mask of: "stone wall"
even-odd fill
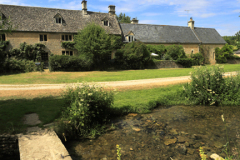
[[[199,53],[199,44],[179,44],[181,45],[182,45],[186,54],[186,55],[190,55],[193,50],[194,55],[195,53]],[[165,46],[173,45],[173,44],[161,44]],[[149,44],[152,45],[162,45],[160,44]],[[174,44],[176,45],[178,45],[178,44]],[[145,44],[147,44],[146,42]]]
[[[164,60],[160,61],[154,62],[154,64],[152,64],[152,65],[148,67],[148,69],[152,69],[167,68],[185,68],[181,65],[176,63],[176,62],[169,60]]]
[[[240,64],[240,60],[232,59],[234,60],[227,60],[227,63],[232,64]]]
[[[202,52],[204,56],[205,59],[206,57],[206,63],[215,64],[216,64],[215,55],[215,48],[217,47],[221,48],[225,45],[217,45],[213,44],[209,44],[207,45],[203,45],[201,46],[202,48],[201,54]]]
[[[20,158],[18,143],[18,138],[17,136],[9,135],[0,135],[0,159],[9,160],[19,160]]]
[[[62,35],[66,35],[66,34],[56,33],[50,33],[24,32],[12,32],[11,34],[7,34],[5,39],[10,41],[10,44],[8,48],[9,49],[19,48],[20,44],[26,42],[27,44],[31,44],[33,45],[37,43],[41,43],[46,45],[46,51],[50,53],[52,53],[56,55],[62,55],[62,51],[65,50],[65,49],[61,47],[62,38],[61,40]],[[40,41],[40,34],[43,35],[47,35],[47,41]],[[72,35],[72,40],[73,38],[73,34],[67,34],[68,35]],[[73,54],[76,54],[76,51],[74,51]]]

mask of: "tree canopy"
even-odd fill
[[[119,15],[116,15],[117,19],[119,22],[120,23],[131,23],[131,17],[125,15],[125,12],[123,15],[122,11]]]
[[[0,16],[0,23],[1,21],[0,26],[0,34],[7,33],[11,33],[14,29],[10,18],[11,17],[7,18]]]

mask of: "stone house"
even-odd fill
[[[48,8],[22,6],[6,5],[0,4],[0,14],[4,17],[10,17],[14,27],[16,30],[10,34],[0,35],[2,40],[9,40],[10,42],[8,49],[18,48],[20,43],[26,42],[28,44],[42,43],[46,45],[46,50],[50,53],[61,55],[77,55],[76,51],[61,47],[61,43],[65,41],[73,41],[74,35],[76,34],[88,24],[93,22],[103,27],[109,34],[121,36],[123,37],[123,41],[127,43],[137,40],[141,41],[147,44],[153,44],[155,45],[162,44],[166,45],[177,44],[183,45],[184,49],[187,54],[194,53],[198,53],[201,45],[204,50],[204,56],[209,59],[210,63],[214,64],[215,62],[214,47],[221,47],[226,43],[215,29],[194,27],[194,21],[191,19],[188,23],[188,27],[158,25],[142,24],[138,24],[138,20],[133,19],[131,24],[119,24],[115,15],[115,5],[108,5],[109,11],[108,13],[93,12],[87,10],[87,1],[83,0],[82,3],[82,10],[72,10]],[[42,55],[42,59],[48,61],[48,55]],[[112,53],[111,58],[114,58],[114,53]]]
[[[122,32],[123,42],[127,43],[138,40],[146,44],[158,45],[162,44],[166,46],[176,44],[182,45],[187,55],[189,55],[192,53],[199,53],[201,48],[202,48],[201,52],[203,52],[205,58],[207,58],[211,64],[215,64],[215,48],[217,47],[222,48],[226,43],[225,41],[215,29],[211,28],[204,28],[194,27],[194,22],[191,18],[186,27],[179,26],[159,25],[142,24],[138,24],[138,20],[134,19],[132,20],[131,24],[124,23],[120,24]]]
[[[108,6],[109,10],[109,13],[92,12],[87,10],[87,1],[83,0],[82,3],[82,10],[73,10],[59,9],[36,7],[6,5],[0,4],[0,14],[5,17],[9,17],[13,23],[13,27],[17,29],[10,34],[0,35],[5,38],[2,40],[9,40],[10,44],[8,49],[19,48],[20,43],[26,42],[27,44],[31,44],[42,43],[46,45],[46,49],[48,53],[52,53],[58,55],[75,55],[78,53],[76,51],[62,48],[61,43],[65,41],[73,41],[74,35],[78,33],[78,31],[84,28],[88,24],[92,22],[98,24],[104,28],[109,34],[121,36],[121,30],[118,22],[115,15],[115,6],[112,5]],[[48,55],[42,55],[42,59],[48,59]]]

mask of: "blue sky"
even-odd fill
[[[231,36],[240,30],[240,0],[87,0],[87,8],[89,11],[102,12],[108,12],[108,5],[116,5],[116,14],[119,14],[121,12],[125,13],[132,18],[137,18],[141,24],[154,24],[165,25],[186,26],[191,16],[195,22],[195,27],[199,27],[214,28],[219,32],[221,36]],[[81,10],[81,0],[42,0],[38,1],[32,0],[0,0],[1,5],[2,4],[19,5],[55,8]]]

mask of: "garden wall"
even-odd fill
[[[153,65],[152,63],[152,65],[148,67],[148,69],[152,69],[167,68],[184,68],[182,65],[178,64],[175,62],[171,60],[163,60],[159,61],[155,61]]]
[[[231,59],[227,60],[227,63],[232,64],[240,64],[240,60],[232,59],[233,60],[229,60]]]

